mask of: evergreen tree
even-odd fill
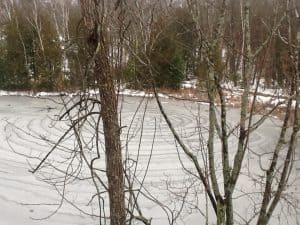
[[[150,57],[153,65],[158,75],[155,78],[156,85],[160,87],[165,87],[175,89],[179,88],[180,82],[184,79],[187,72],[192,65],[193,64],[189,63],[192,56],[195,36],[195,25],[190,14],[183,8],[176,8],[169,18],[164,22],[166,23],[157,41],[154,45],[154,48]]]
[[[187,72],[193,70],[193,60],[191,60],[193,56],[195,36],[195,25],[191,16],[185,8],[175,8],[169,16],[161,15],[159,16],[151,31],[154,43],[149,44],[151,47],[150,54],[146,56],[138,53],[139,60],[136,60],[136,56],[131,57],[123,73],[123,77],[126,82],[130,82],[131,86],[146,88],[151,86],[153,81],[157,87],[176,89],[180,88],[180,83],[186,76]],[[140,62],[141,60],[147,62],[147,57],[149,59],[153,69],[153,74],[149,75],[148,69],[149,67],[144,65]]]
[[[0,76],[2,81],[1,86],[6,89],[26,89],[30,88],[30,76],[28,68],[25,61],[25,54],[27,54],[31,51],[33,42],[32,43],[33,35],[28,25],[22,18],[17,26],[16,20],[12,20],[7,23],[4,30],[5,38],[5,53],[2,59],[2,61],[4,64],[3,70]],[[20,38],[20,33],[22,36],[22,41]]]

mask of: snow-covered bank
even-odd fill
[[[69,96],[76,95],[76,93],[60,92],[43,92],[25,91],[10,91],[0,90],[0,96],[20,96],[35,97],[39,97],[54,96],[71,95]]]
[[[0,96],[17,96],[36,97],[46,97],[65,96],[71,96],[69,97],[80,95],[81,91],[71,92],[43,92],[23,91],[10,91],[0,90]],[[115,92],[121,95],[127,96],[138,97],[150,97],[150,98],[154,97],[154,93],[148,93],[144,91],[123,88]],[[90,89],[85,92],[91,95],[96,95],[100,92],[94,89]],[[159,97],[165,98],[169,98],[168,95],[163,94],[159,93]]]
[[[261,83],[257,88],[255,84],[250,87],[249,100],[251,103],[255,99],[256,104],[264,105],[269,106],[273,106],[278,105],[278,107],[283,108],[287,106],[287,101],[290,97],[283,89],[279,89],[265,88]],[[172,98],[184,100],[202,101],[205,102],[207,101],[205,91],[201,91],[197,86],[197,82],[194,78],[194,80],[182,82],[181,87],[178,91],[162,90],[158,95],[162,98]],[[17,96],[40,97],[67,96],[77,96],[81,94],[81,91],[67,92],[44,92],[22,91],[8,91],[0,90],[0,96]],[[242,88],[238,86],[234,86],[231,82],[222,84],[223,92],[225,96],[226,104],[233,107],[240,107],[240,100],[243,92]],[[117,93],[124,96],[153,98],[154,94],[150,92],[125,88],[125,86],[121,86],[116,92]],[[95,95],[99,94],[99,91],[95,89],[89,89],[85,92],[91,95]],[[297,101],[293,100],[292,107],[295,107]],[[199,93],[204,93],[204,95],[199,95]]]

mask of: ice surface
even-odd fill
[[[68,122],[58,122],[54,120],[60,112],[62,105],[55,103],[61,99],[55,96],[47,99],[17,96],[1,96],[0,101],[0,145],[0,225],[75,225],[98,224],[97,219],[85,214],[74,207],[69,203],[74,203],[82,210],[88,213],[97,214],[97,205],[94,201],[91,205],[86,205],[96,191],[91,182],[83,181],[77,181],[68,185],[65,191],[66,200],[62,204],[57,213],[45,220],[39,220],[49,216],[60,206],[61,197],[54,187],[42,181],[42,179],[55,178],[60,172],[46,168],[36,175],[31,174],[28,170],[40,161],[35,157],[42,158],[68,127]],[[122,126],[122,142],[124,153],[141,162],[137,168],[137,176],[141,181],[152,152],[149,170],[144,182],[146,188],[172,210],[180,208],[175,195],[167,191],[167,187],[174,188],[178,198],[184,193],[185,187],[189,187],[193,183],[186,200],[194,204],[202,210],[203,215],[192,205],[187,204],[177,223],[193,225],[205,224],[205,197],[202,185],[182,169],[182,163],[186,169],[194,170],[190,161],[185,158],[181,150],[176,148],[175,142],[168,128],[159,112],[154,99],[149,98],[140,104],[142,98],[134,97],[124,97],[120,99]],[[269,158],[268,154],[272,149],[278,136],[279,121],[269,118],[264,125],[254,133],[250,141],[250,147],[244,163],[243,171],[234,194],[235,213],[249,219],[255,212],[255,208],[259,202],[262,187],[260,182]],[[184,139],[186,143],[198,156],[202,166],[202,150],[200,151],[198,130],[202,130],[204,138],[207,137],[208,111],[208,106],[203,104],[163,98],[163,103],[178,132]],[[168,225],[167,217],[159,206],[141,196],[141,206],[146,217],[153,218],[152,224],[159,225]],[[285,196],[292,195],[294,200],[298,199],[299,176],[292,172],[292,182]],[[239,109],[228,109],[229,127],[235,127],[239,113]],[[297,225],[295,211],[287,209],[281,212],[290,213],[286,218],[281,217],[281,224],[286,224],[287,220],[292,224]],[[58,150],[51,155],[50,160],[56,165],[65,158],[66,152]],[[217,170],[220,178],[222,172],[219,167],[220,159],[220,142],[216,141]],[[69,137],[61,145],[72,150],[75,146],[74,137]],[[231,154],[236,150],[236,138],[229,138]],[[88,139],[93,136],[93,130],[86,128],[83,132],[84,138]],[[276,215],[283,209],[279,208],[272,219],[271,224],[279,224]],[[215,220],[210,204],[208,215],[211,222]],[[104,155],[97,164],[100,168],[104,168]],[[82,174],[87,176],[89,172],[83,169]],[[295,168],[300,168],[299,163],[295,161]],[[134,187],[140,187],[137,182]],[[139,140],[142,141],[139,149]],[[141,109],[135,114],[137,108]],[[143,109],[147,108],[145,115]]]

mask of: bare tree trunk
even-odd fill
[[[8,0],[1,3],[4,5],[0,5],[2,7],[4,7],[4,10],[7,16],[7,19],[10,21],[14,20],[16,27],[16,31],[18,36],[21,43],[24,56],[24,66],[26,70],[27,75],[30,76],[31,74],[30,68],[30,64],[28,59],[27,52],[24,40],[23,35],[20,29],[19,20],[17,13],[16,5],[15,1],[8,1]]]
[[[100,100],[102,104],[102,110],[101,108],[105,140],[106,159],[107,173],[109,193],[110,205],[110,216],[112,225],[125,225],[125,205],[124,201],[123,180],[122,155],[121,151],[120,136],[120,128],[118,124],[117,98],[115,93],[114,82],[113,77],[109,68],[108,62],[108,58],[106,57],[103,59],[101,55],[98,55],[95,60],[96,68],[95,72],[97,73],[99,85],[100,96]]]
[[[67,4],[71,4],[69,2],[63,1],[62,2],[56,1],[52,1],[51,4],[51,8],[52,12],[51,12],[55,26],[56,31],[59,42],[60,48],[62,52],[61,59],[61,71],[63,75],[62,79],[64,80],[67,76],[66,72],[69,72],[68,64],[65,63],[68,62],[67,51],[67,44],[69,41],[69,28],[68,30],[69,22],[69,10],[67,6]],[[61,21],[59,24],[59,16],[57,15],[60,15]]]
[[[41,3],[36,0],[33,0],[32,3],[33,4],[32,7],[33,7],[32,9],[31,16],[29,16],[28,15],[27,20],[31,25],[35,31],[36,31],[40,46],[40,48],[43,54],[43,57],[46,57],[44,56],[45,52],[44,43],[42,37],[41,31],[42,29],[42,25],[39,16],[39,5],[37,4]]]
[[[100,95],[100,100],[102,105],[101,112],[103,123],[106,157],[106,171],[108,182],[108,188],[110,204],[110,215],[111,225],[125,225],[126,215],[123,176],[122,158],[120,138],[120,128],[118,123],[117,98],[115,91],[114,78],[109,59],[109,49],[107,41],[107,31],[106,16],[104,13],[105,9],[105,1],[80,0],[83,18],[86,27],[89,32],[88,44],[93,54],[93,58],[95,63],[95,77],[97,81]]]
[[[257,225],[264,225],[268,224],[279,202],[282,197],[282,194],[287,185],[290,174],[289,174],[292,167],[294,159],[293,158],[297,145],[297,135],[300,129],[299,104],[300,106],[299,89],[299,69],[300,29],[298,28],[296,35],[296,45],[293,45],[291,30],[292,30],[291,23],[291,13],[287,14],[288,33],[287,44],[290,50],[294,70],[293,71],[293,82],[290,88],[290,96],[294,96],[295,106],[294,110],[292,110],[292,106],[293,98],[289,99],[286,109],[285,117],[281,128],[281,132],[274,151],[270,165],[266,173],[266,181],[262,203],[257,223]],[[283,167],[281,171],[277,168],[279,163],[280,151],[282,151],[285,141],[289,135],[289,139],[288,146],[286,150],[285,159],[283,163]],[[293,127],[291,130],[291,134],[287,135],[288,128],[288,124],[290,117],[293,113],[294,118]],[[291,0],[286,0],[286,6],[287,12],[293,12],[290,8]],[[274,185],[275,176],[278,169],[280,172],[278,178],[279,181],[277,185]],[[299,15],[296,8],[295,14],[298,20],[299,19]],[[287,40],[283,40],[284,42]],[[272,187],[275,186],[276,188]]]

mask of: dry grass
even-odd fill
[[[167,88],[162,88],[158,90],[158,91],[171,97],[176,99],[185,100],[208,102],[207,92],[202,90],[191,88],[184,88],[176,90],[166,89]],[[224,93],[225,97],[226,105],[230,107],[239,108],[241,105],[241,94],[239,95],[229,90],[225,90]],[[255,114],[265,115],[269,113],[275,106],[270,103],[265,103],[257,102],[253,105]],[[282,105],[277,107],[271,114],[271,116],[278,118],[282,120],[284,119],[286,112],[286,106]],[[295,110],[294,108],[291,112],[289,120],[289,126],[294,122],[294,116]],[[220,105],[220,99],[216,97],[215,101],[217,105]],[[252,106],[252,102],[250,102],[248,106],[248,110],[250,111]],[[300,116],[300,112],[296,112],[299,114],[299,118]]]

